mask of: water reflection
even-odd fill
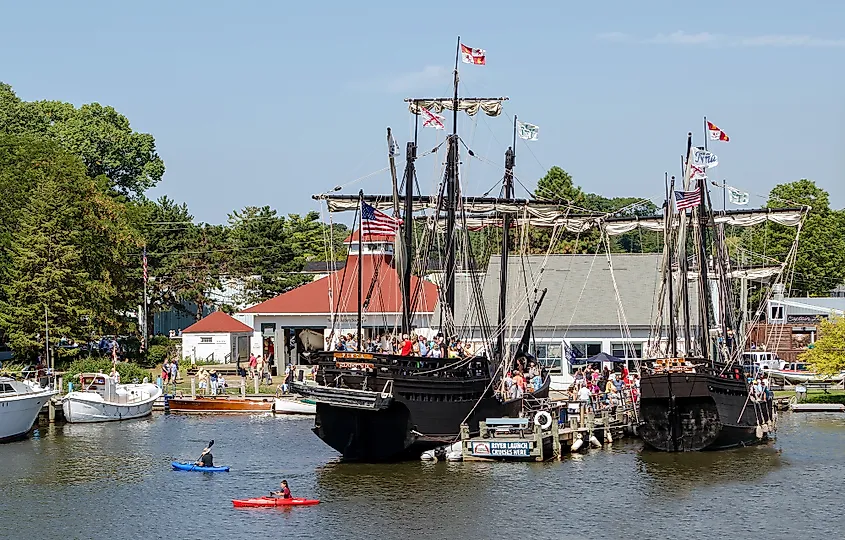
[[[770,444],[724,451],[679,453],[658,452],[644,448],[637,453],[635,462],[638,476],[653,496],[659,497],[664,496],[675,497],[686,494],[693,490],[725,484],[735,484],[756,485],[762,479],[781,468],[784,464],[780,450]]]
[[[0,512],[12,527],[0,530],[0,538],[17,536],[14,524],[38,523],[37,538],[153,538],[166,536],[204,539],[284,536],[302,539],[413,538],[417,540],[466,537],[490,538],[528,533],[539,538],[662,538],[669,537],[753,539],[764,530],[771,537],[839,537],[837,517],[845,500],[845,415],[783,415],[776,443],[726,452],[670,454],[645,451],[639,441],[625,440],[551,463],[478,463],[414,462],[380,465],[346,463],[309,431],[314,421],[308,418],[156,415],[150,419],[109,424],[42,427],[39,438],[0,446],[0,483],[4,488]],[[279,509],[233,509],[230,499],[264,495],[285,477],[296,495],[322,499],[316,507]],[[232,466],[232,473],[204,474],[170,471],[170,460],[193,461],[210,439],[215,439],[214,463]],[[765,498],[763,511],[756,511],[761,496]],[[49,512],[44,512],[44,500],[50,500]]]

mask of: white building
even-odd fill
[[[184,357],[188,357],[195,361],[197,360],[218,363],[232,363],[247,360],[250,352],[250,343],[253,332],[252,328],[221,311],[217,311],[209,315],[182,331],[182,353]]]

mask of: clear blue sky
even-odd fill
[[[135,130],[152,133],[168,171],[151,196],[165,194],[187,203],[197,219],[221,223],[234,207],[269,204],[285,213],[317,209],[310,196],[376,171],[386,166],[385,127],[392,125],[404,147],[412,121],[401,99],[449,93],[456,35],[470,46],[487,49],[488,66],[461,66],[462,94],[510,96],[504,112],[540,126],[540,141],[518,145],[516,174],[530,189],[552,164],[564,167],[587,190],[613,196],[661,197],[663,172],[677,173],[687,130],[701,143],[704,114],[728,133],[732,142],[712,145],[721,160],[712,177],[751,192],[755,206],[774,184],[808,177],[830,192],[834,207],[845,207],[845,138],[844,3],[831,1],[711,1],[701,4],[674,1],[516,2],[358,2],[2,2],[0,75],[24,100],[53,99],[80,104],[94,101],[113,106],[129,118]],[[497,181],[510,135],[512,118],[472,119],[461,117],[462,137],[486,161],[464,159],[466,190],[479,195]],[[348,191],[389,192],[389,176],[383,172],[348,186]],[[420,162],[419,179],[425,192],[435,183],[438,161],[428,158]],[[438,134],[429,129],[421,139],[421,151],[434,146]]]

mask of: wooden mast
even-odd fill
[[[686,231],[686,227],[681,227],[684,232],[682,238],[678,241],[683,243],[683,249],[679,249],[679,254],[684,255],[679,258],[679,282],[681,286],[681,290],[684,319],[684,356],[690,356],[691,352],[691,327],[689,297],[689,289],[687,281],[688,263],[688,255],[685,248],[687,240]],[[686,191],[689,187],[686,182],[688,163],[690,156],[692,144],[692,133],[688,133],[686,157],[686,161],[684,169],[684,179],[682,183],[682,189]],[[686,210],[679,216],[682,221],[686,221]]]
[[[507,302],[508,269],[509,241],[509,233],[512,221],[511,213],[504,213],[502,217],[502,231],[501,252],[499,297],[497,327],[497,353],[501,361],[507,357],[506,350],[506,338],[505,325]],[[513,169],[515,165],[516,130],[517,117],[514,115],[514,125],[513,146],[508,149],[505,154],[505,171],[503,181],[503,197],[507,202],[513,198]]]
[[[666,178],[667,172],[664,178],[666,193],[666,203],[664,213],[664,240],[666,244],[668,265],[666,271],[668,275],[667,283],[668,289],[669,315],[669,334],[671,358],[677,358],[677,339],[675,323],[674,297],[673,290],[673,269],[672,228],[671,226],[673,219],[672,196],[674,188],[675,177],[672,176],[670,184]]]
[[[455,308],[455,275],[456,271],[455,242],[454,238],[457,196],[458,156],[458,147],[457,124],[459,104],[458,93],[459,74],[458,67],[460,56],[460,37],[458,37],[456,51],[453,84],[453,132],[448,139],[447,173],[446,180],[446,209],[447,215],[446,238],[446,257],[444,269],[444,276],[445,298],[449,313],[449,317],[454,318]],[[447,325],[450,329],[455,325],[447,321]]]
[[[402,285],[401,289],[402,297],[402,333],[410,334],[412,324],[411,283],[413,248],[413,180],[415,176],[415,170],[416,146],[415,142],[408,142],[406,148],[406,164],[404,176],[405,188],[404,213],[404,226],[403,230],[404,236],[402,260]]]
[[[362,274],[363,266],[363,251],[362,247],[363,243],[364,228],[363,221],[363,190],[359,190],[359,230],[357,266],[358,307],[357,320],[357,340],[359,352],[363,352],[362,318],[363,305],[364,301],[363,294],[363,278]]]

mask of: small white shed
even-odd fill
[[[182,331],[182,346],[183,356],[196,360],[217,363],[234,363],[239,360],[243,361],[249,358],[250,350],[250,342],[253,332],[252,328],[221,311],[217,311],[209,315]]]

